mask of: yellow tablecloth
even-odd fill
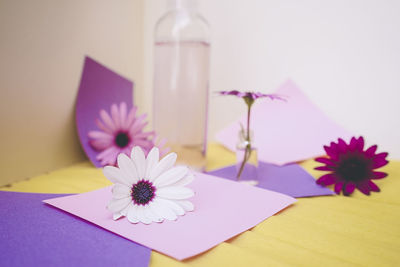
[[[349,265],[388,266],[400,266],[400,162],[393,161],[382,170],[389,172],[389,177],[376,182],[383,192],[365,196],[357,191],[351,197],[335,196],[328,196],[298,199],[297,203],[263,222],[252,229],[194,258],[181,262],[175,260],[156,252],[152,252],[150,266],[155,267],[182,266],[276,266],[286,265],[321,266],[345,266]],[[79,193],[89,191],[110,185],[109,181],[103,176],[101,170],[95,168],[87,161],[73,166],[29,179],[0,189],[10,191],[46,193]],[[210,145],[207,165],[209,170],[224,166],[233,163],[235,159],[234,155],[218,145]],[[303,167],[313,175],[319,175],[313,169],[315,163],[311,160],[302,163]]]

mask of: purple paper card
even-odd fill
[[[76,121],[79,138],[82,146],[87,156],[96,167],[102,167],[100,163],[96,158],[99,152],[92,148],[89,142],[88,132],[92,130],[97,130],[96,119],[99,118],[99,113],[102,108],[108,111],[113,103],[118,104],[122,102],[126,102],[128,110],[132,109],[133,102],[133,82],[119,75],[88,57],[86,57],[82,74],[76,105]]]
[[[79,218],[52,207],[42,202],[45,199],[63,196],[66,195],[8,192],[0,191],[0,266],[148,266],[150,258],[151,250],[100,228]]]
[[[291,164],[282,166],[278,166],[262,162],[259,162],[259,166],[257,170],[258,174],[257,180],[258,182],[257,186],[266,189],[285,194],[294,197],[306,197],[326,195],[332,195],[335,193],[327,188],[316,184],[315,179],[297,164]],[[207,173],[209,174],[225,178],[232,180],[236,180],[237,169],[236,166],[230,166],[209,172]],[[245,169],[241,178],[242,181],[251,180]]]

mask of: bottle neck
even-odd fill
[[[168,0],[167,3],[167,9],[170,10],[183,9],[192,11],[196,10],[197,6],[197,1],[195,0]]]

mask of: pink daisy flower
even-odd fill
[[[162,156],[170,150],[164,147],[166,140],[159,140],[154,131],[145,131],[144,128],[149,123],[145,120],[148,114],[143,114],[137,117],[137,107],[135,106],[128,112],[127,106],[125,102],[121,102],[119,106],[116,104],[111,105],[111,110],[110,114],[102,108],[99,114],[101,119],[96,119],[96,123],[99,129],[99,130],[90,131],[88,135],[91,140],[89,141],[91,146],[100,153],[95,157],[103,166],[108,165],[116,165],[117,157],[120,153],[130,155],[131,151],[134,146],[140,146],[146,154],[155,146],[159,148]]]
[[[331,142],[330,146],[323,146],[326,152],[328,157],[322,157],[316,158],[316,161],[325,164],[324,166],[316,167],[315,170],[328,171],[330,172],[322,176],[316,181],[318,184],[326,186],[334,184],[334,190],[338,195],[342,191],[344,195],[349,195],[353,193],[356,188],[364,194],[369,195],[371,191],[376,192],[380,192],[379,187],[371,180],[381,179],[387,176],[388,174],[375,170],[384,166],[389,162],[385,159],[389,154],[385,152],[376,154],[377,145],[372,146],[365,150],[364,149],[364,141],[363,137],[356,138],[352,136],[350,143],[348,144],[339,138],[337,143]]]

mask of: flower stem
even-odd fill
[[[244,169],[245,165],[250,158],[251,154],[251,149],[250,130],[250,123],[251,107],[253,102],[246,102],[248,107],[247,118],[247,126],[245,139],[247,142],[245,149],[244,157],[237,175],[237,180],[240,180],[240,177]]]

